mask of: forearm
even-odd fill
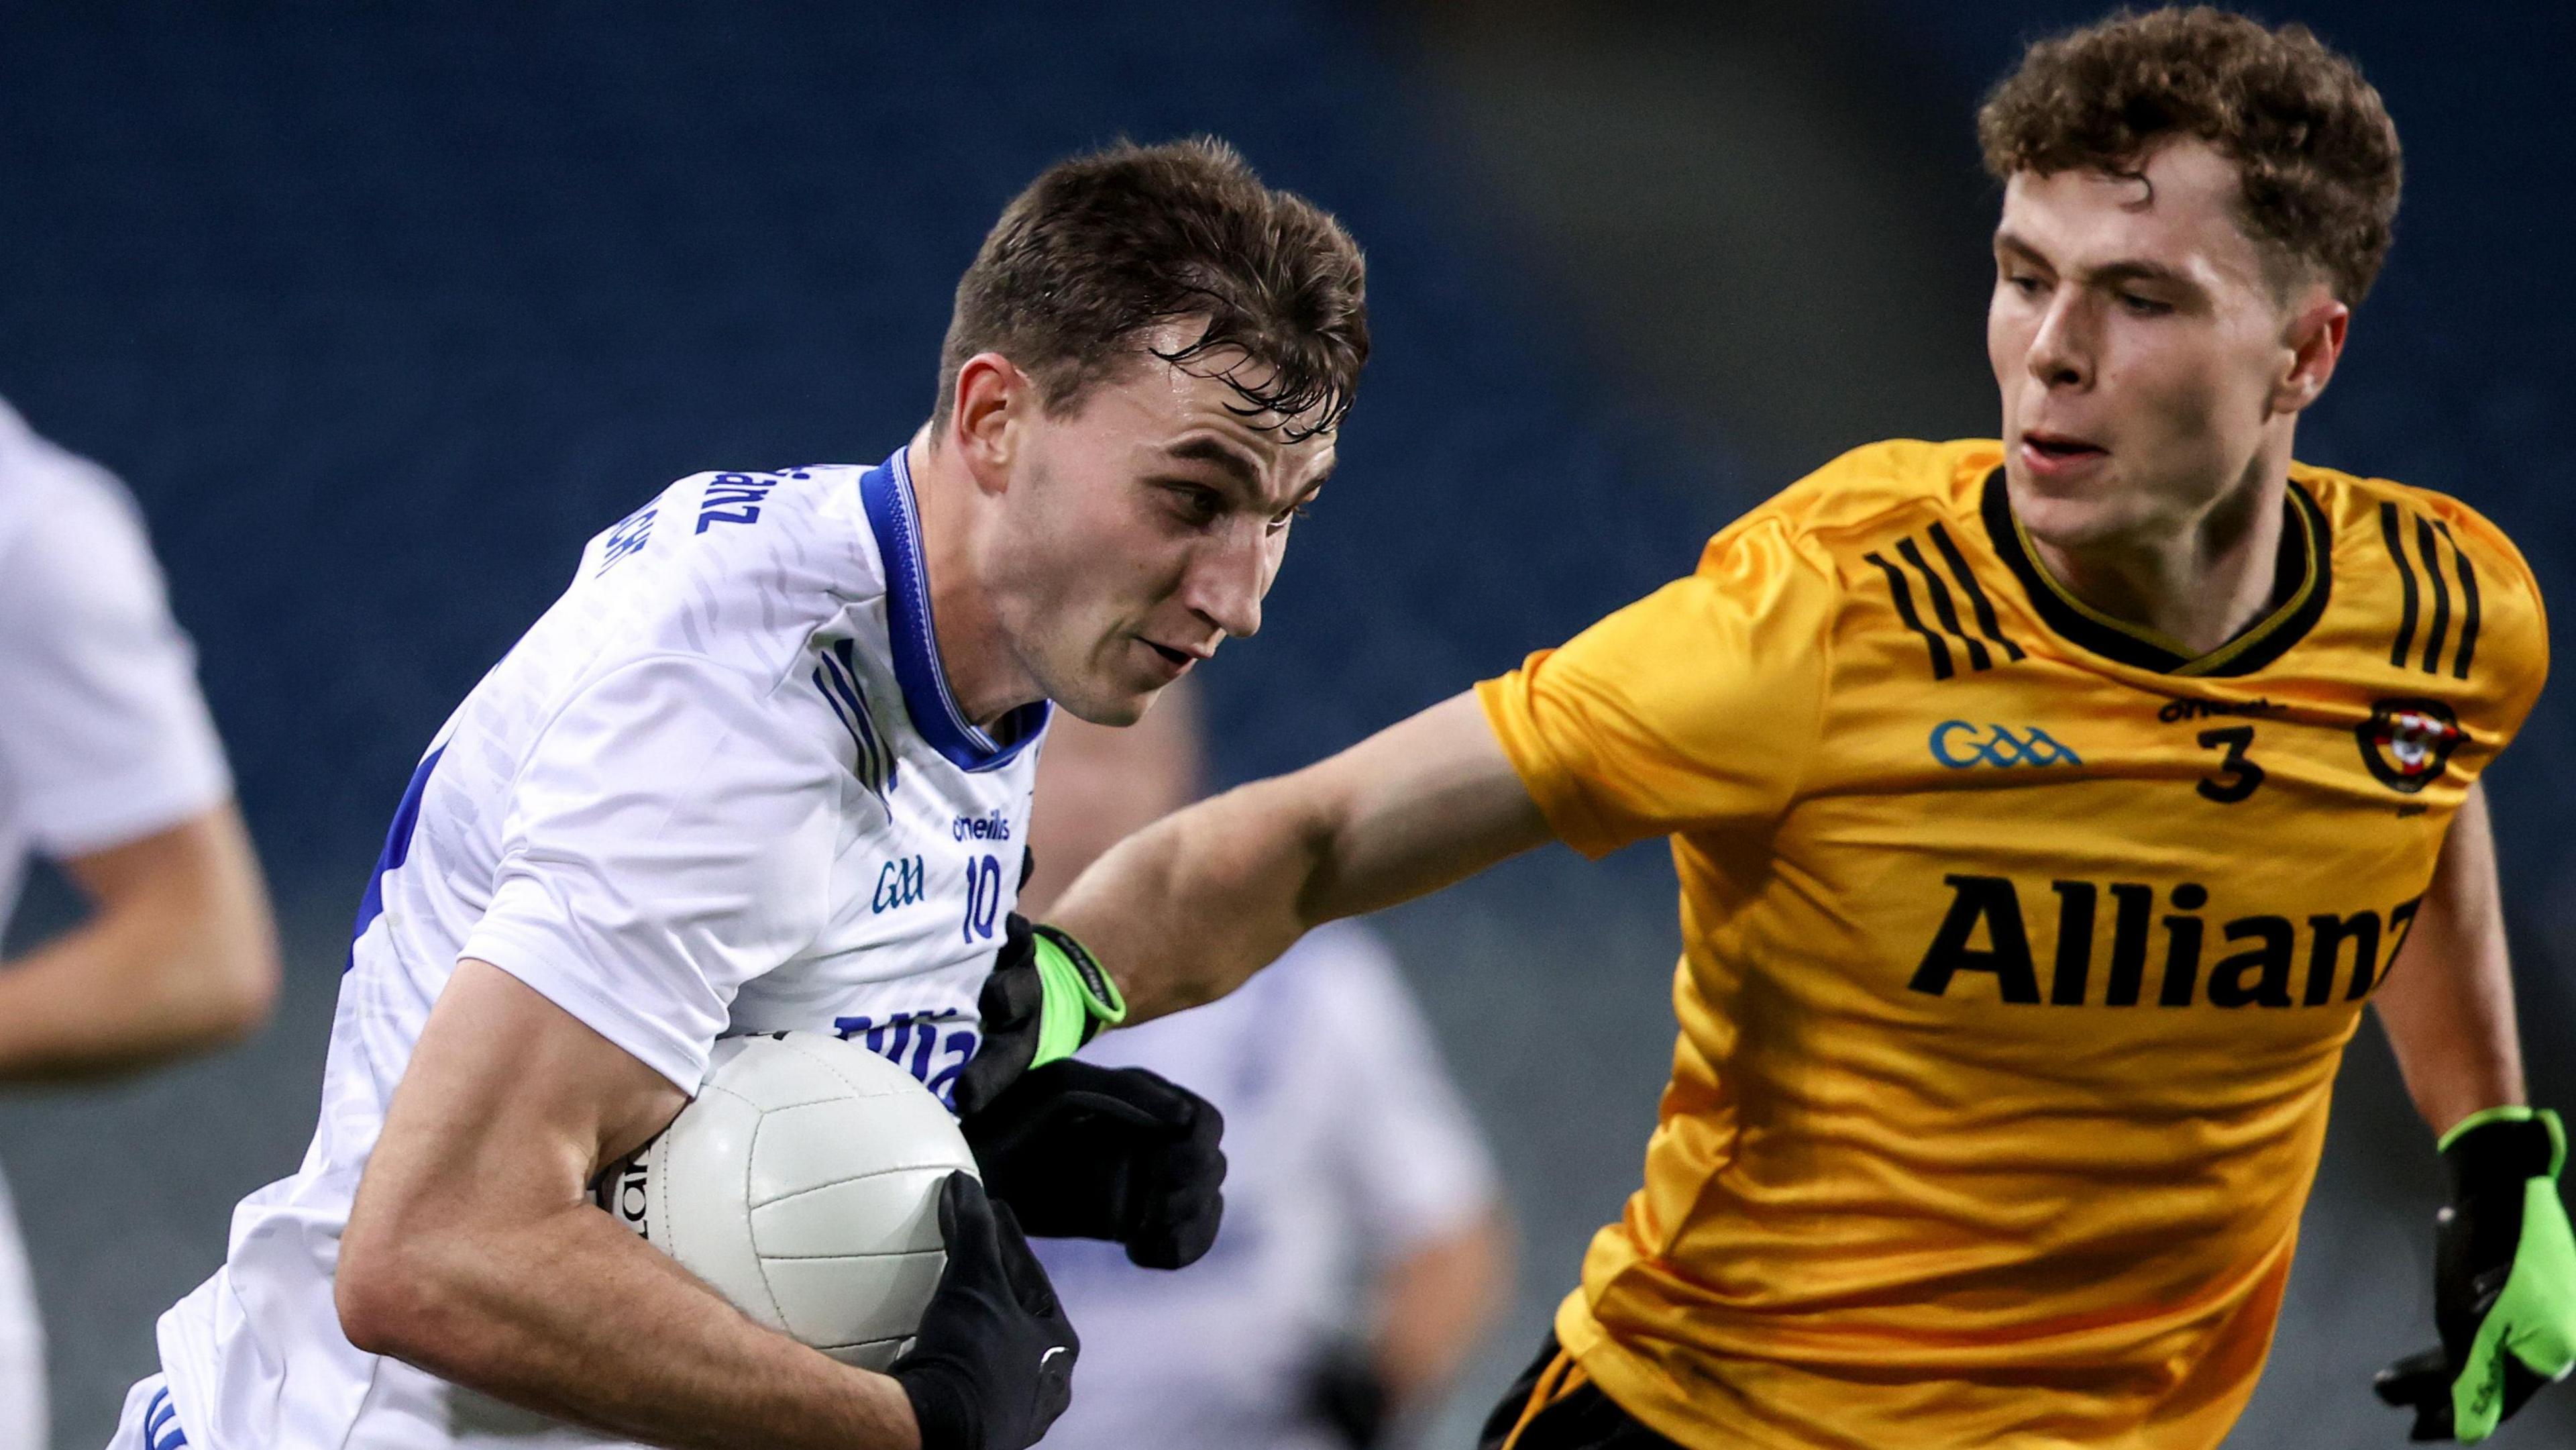
[[[2438,1134],[2480,1109],[2526,1101],[2509,960],[2487,810],[2481,790],[2474,790],[2458,814],[2414,924],[2374,1001],[2419,1112]]]
[[[1333,903],[1320,887],[1326,860],[1325,832],[1296,799],[1291,778],[1244,787],[1167,818],[1116,846],[1075,882],[1058,904],[1052,920],[1092,948],[1120,985],[1131,1025],[1224,996],[1330,915]]]
[[[919,1450],[910,1403],[896,1380],[841,1364],[751,1321],[606,1214],[584,1203],[568,1203],[523,1223],[420,1236],[377,1263],[357,1295],[343,1286],[341,1313],[363,1348],[391,1354],[449,1380],[554,1417],[674,1450],[758,1445],[790,1450]]]
[[[1496,743],[1473,696],[1460,694],[1304,771],[1237,789],[1171,816],[1113,848],[1070,886],[1050,919],[1087,944],[1124,991],[1133,1023],[1208,1001],[1231,991],[1315,925],[1419,897],[1550,839],[1548,827]]]
[[[584,1185],[662,1132],[686,1103],[679,1088],[498,968],[467,959],[443,989],[392,1101],[342,1235],[333,1295],[342,1328],[352,1343],[519,1405],[645,1443],[672,1447],[767,1446],[845,1450],[918,1450],[908,1399],[893,1380],[841,1365],[753,1322],[590,1202]]]
[[[154,837],[73,863],[73,873],[99,902],[88,921],[13,962],[0,964],[0,1083],[87,1079],[128,1071],[235,1040],[259,1025],[270,1007],[278,981],[277,953],[256,863],[236,815],[227,807]]]

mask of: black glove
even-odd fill
[[[1213,1104],[1147,1070],[1108,1068],[1067,1058],[1027,1071],[979,1111],[960,1118],[991,1194],[1011,1206],[1028,1232],[1037,1236],[1094,1238],[1120,1242],[1139,1266],[1170,1269],[1192,1264],[1211,1247],[1219,1227],[1226,1162],[1220,1147],[1222,1116]]]
[[[1366,1450],[1380,1442],[1392,1409],[1390,1391],[1372,1353],[1361,1343],[1346,1340],[1335,1343],[1309,1374],[1307,1401],[1311,1414],[1353,1450]]]
[[[1101,1031],[1124,1020],[1125,1006],[1117,988],[1085,947],[1057,928],[1032,925],[1015,911],[1007,916],[1004,942],[979,995],[980,1043],[955,1085],[954,1105],[962,1118],[982,1111],[1027,1070],[1071,1055]]]
[[[2576,1247],[2555,1182],[2566,1151],[2556,1115],[2513,1107],[2480,1113],[2447,1135],[2441,1149],[2452,1180],[2452,1202],[2437,1219],[2436,1320],[2442,1346],[2401,1359],[2378,1374],[2374,1388],[2386,1403],[2416,1411],[2410,1439],[2481,1441],[2542,1387],[2576,1363]]]
[[[1023,1450],[1036,1442],[1069,1404],[1079,1340],[1007,1205],[992,1204],[972,1174],[953,1172],[942,1185],[938,1218],[947,1253],[946,1265],[911,1346],[887,1371],[900,1383],[913,1407],[923,1450]]]

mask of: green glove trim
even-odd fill
[[[1033,956],[1043,991],[1040,1031],[1031,1068],[1070,1056],[1105,1028],[1122,1023],[1127,1009],[1119,990],[1086,947],[1062,930],[1041,924],[1033,929]]]
[[[2544,1380],[2564,1379],[2576,1365],[2576,1239],[2552,1176],[2526,1180],[2522,1232],[2510,1276],[2495,1305],[2482,1320],[2463,1367],[2452,1388],[2455,1433],[2462,1442],[2479,1442],[2494,1432],[2501,1418],[2507,1352]],[[2553,1113],[2548,1118],[2563,1160],[2565,1137]]]
[[[2437,1144],[2437,1151],[2445,1152],[2459,1139],[2474,1129],[2493,1123],[2539,1121],[2544,1125],[2553,1143],[2553,1155],[2549,1175],[2554,1179],[2562,1171],[2568,1152],[2568,1142],[2562,1121],[2554,1110],[2529,1108],[2525,1106],[2500,1106],[2479,1111],[2464,1118],[2441,1136]]]

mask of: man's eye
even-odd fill
[[[2020,274],[2006,273],[2004,281],[2011,287],[2025,297],[2037,296],[2043,289],[2043,284],[2036,276],[2024,273]]]
[[[2171,304],[2132,293],[2120,293],[2119,299],[2123,307],[2134,315],[2143,316],[2161,316],[2173,311]]]
[[[1222,502],[1213,491],[1194,485],[1177,484],[1167,486],[1176,513],[1185,521],[1195,524],[1203,524],[1213,521],[1222,510]]]
[[[1310,507],[1304,503],[1292,507],[1284,513],[1274,516],[1269,522],[1269,528],[1274,533],[1286,528],[1295,520],[1310,517]]]

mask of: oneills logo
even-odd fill
[[[2375,702],[2371,718],[2355,729],[2364,763],[2379,781],[2400,793],[2415,794],[2441,775],[2448,759],[2464,737],[2451,708],[2439,701],[2416,698],[2397,698]]]

